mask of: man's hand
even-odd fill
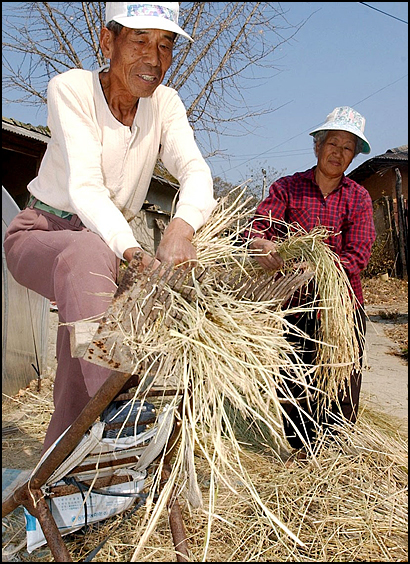
[[[138,252],[142,253],[141,265],[141,269],[144,269],[153,263],[154,268],[156,268],[161,264],[156,258],[154,264],[154,258],[149,254],[145,252],[139,247],[134,247],[132,248],[128,248],[123,254],[124,259],[129,263],[132,259],[135,253]]]
[[[282,268],[284,263],[282,258],[276,250],[276,246],[274,242],[269,240],[260,238],[257,238],[252,240],[250,244],[250,249],[253,251],[257,251],[253,255],[262,268],[268,271],[273,271],[278,270]]]
[[[162,264],[176,266],[184,263],[188,267],[196,267],[197,259],[196,251],[192,243],[194,232],[193,228],[183,220],[179,218],[175,218],[170,223],[165,230],[164,234],[156,252],[155,258],[145,252],[139,247],[128,248],[123,254],[124,260],[130,262],[136,252],[142,252],[141,269],[151,266],[155,269]]]
[[[160,262],[177,266],[184,263],[188,267],[192,267],[196,266],[197,259],[196,250],[192,243],[192,239],[194,234],[194,230],[190,225],[180,218],[174,218],[168,225],[165,231],[156,253],[156,257]]]

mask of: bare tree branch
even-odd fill
[[[105,62],[104,58],[101,52],[99,44],[99,37],[98,30],[102,23],[99,17],[96,23],[93,12],[95,8],[94,3],[86,2],[82,2],[83,11],[87,27],[88,35],[90,39],[89,42],[87,36],[83,37],[84,41],[88,43],[95,55],[97,62],[99,66],[103,66]],[[99,10],[100,17],[101,17],[101,11]]]
[[[65,32],[60,25],[55,15],[48,2],[39,3],[39,12],[49,30],[53,35],[58,44],[60,49],[67,57],[72,62],[74,67],[82,68],[82,64],[76,52],[68,38]],[[46,10],[47,14],[41,9],[43,6]]]
[[[191,104],[187,111],[190,116],[194,110],[198,105],[200,101],[209,89],[209,84],[213,84],[220,74],[225,67],[227,62],[231,57],[232,53],[236,50],[238,41],[240,44],[240,39],[244,33],[247,25],[252,18],[258,7],[260,3],[254,3],[255,5],[251,13],[247,17],[242,27],[238,32],[236,36],[231,42],[231,44],[224,55],[219,62],[209,78],[209,80],[204,86],[195,99]],[[239,3],[236,3],[235,9]]]
[[[249,131],[255,118],[277,109],[268,105],[259,106],[253,102],[252,90],[279,72],[275,49],[293,38],[304,22],[294,25],[289,23],[280,3],[246,2],[181,2],[180,25],[195,39],[194,43],[178,38],[175,46],[173,64],[168,74],[166,84],[177,89],[185,104],[190,122],[197,133],[201,132],[209,141],[208,154],[215,153],[214,140],[225,133],[228,127],[233,132],[232,124],[237,124],[237,135]],[[51,77],[72,68],[95,69],[106,63],[99,45],[99,33],[104,22],[105,2],[24,2],[15,5],[9,2],[3,13],[3,102],[17,101],[32,106],[46,104],[47,86]]]

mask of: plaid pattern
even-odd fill
[[[360,304],[364,303],[360,275],[361,271],[366,267],[370,259],[372,246],[376,237],[373,219],[373,210],[371,198],[365,188],[343,175],[340,186],[325,199],[316,183],[314,176],[315,167],[304,172],[281,178],[270,187],[269,196],[257,207],[251,230],[245,234],[248,238],[257,237],[268,239],[274,239],[284,234],[280,225],[274,222],[275,218],[290,224],[299,224],[307,233],[319,225],[325,226],[333,234],[325,241],[339,257],[348,276],[354,292]]]

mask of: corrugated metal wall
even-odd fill
[[[50,305],[49,300],[25,288],[16,282],[7,269],[3,245],[5,231],[13,218],[20,210],[8,192],[2,186],[2,388],[3,394],[14,395],[19,389],[27,386],[31,380],[37,378],[37,372],[42,373],[47,363],[47,353],[48,329]]]

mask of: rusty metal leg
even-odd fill
[[[41,490],[30,490],[30,493],[27,488],[26,493],[26,497],[23,504],[26,508],[40,523],[44,536],[56,562],[71,562],[73,561],[64,543],[60,532],[51,513]]]
[[[189,555],[189,551],[186,534],[181,511],[178,500],[177,498],[171,499],[168,505],[170,527],[176,554],[177,562],[190,562]]]
[[[72,425],[60,439],[54,448],[33,475],[31,479],[21,486],[2,503],[2,516],[4,517],[20,505],[24,505],[31,514],[39,520],[49,547],[56,561],[67,562],[72,561],[40,489],[54,471],[74,449],[80,441],[84,434],[108,405],[117,395],[132,375],[126,373],[113,372],[107,380],[88,403]],[[178,562],[189,562],[189,553],[186,534],[181,511],[176,495],[173,492],[168,501],[169,521]],[[170,441],[171,447],[167,458],[170,458],[178,440],[180,423],[176,421],[175,430]],[[163,469],[163,479],[167,481],[171,472],[171,466],[167,463]],[[38,500],[35,505],[30,495],[36,492]]]
[[[189,562],[189,551],[184,523],[182,517],[181,509],[174,490],[171,494],[167,504],[169,522],[177,559],[178,562]],[[171,469],[169,465],[164,465],[162,472],[162,479],[167,481],[171,473]]]
[[[169,498],[167,505],[169,522],[177,559],[178,562],[189,562],[189,550],[186,533],[181,510],[176,494],[174,489]],[[174,452],[178,444],[181,431],[184,408],[184,401],[181,400],[175,420],[174,425],[174,429],[169,439],[162,472],[162,479],[165,481],[169,479],[171,472],[171,460]],[[190,393],[187,392],[190,398]]]
[[[90,400],[77,418],[68,430],[59,441],[44,462],[36,472],[30,481],[33,488],[39,488],[46,483],[47,480],[52,473],[76,447],[85,433],[101,414],[103,411],[116,396],[132,375],[127,373],[112,372],[110,376],[96,393]]]

